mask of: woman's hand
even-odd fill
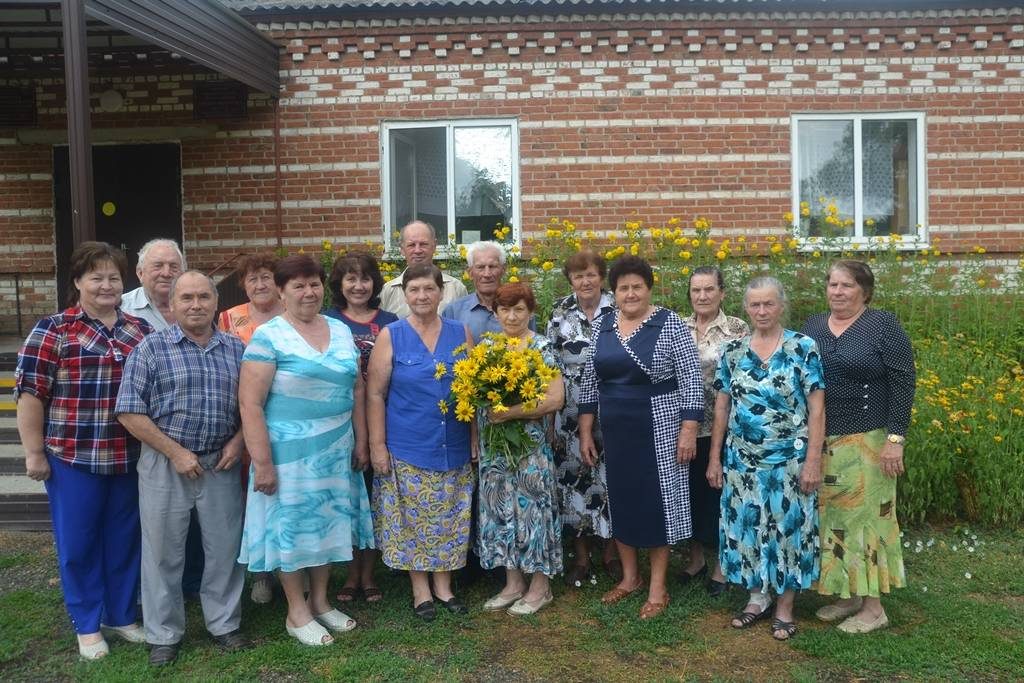
[[[262,493],[266,495],[273,495],[277,490],[277,484],[276,469],[272,463],[261,463],[253,461],[254,475],[253,488],[255,492]]]
[[[687,463],[693,460],[696,455],[696,439],[698,428],[697,422],[691,420],[687,420],[682,423],[677,440],[676,459],[679,464]]]
[[[903,444],[892,443],[887,441],[880,454],[880,466],[882,473],[889,477],[895,477],[904,473],[903,454]]]
[[[368,449],[366,445],[357,442],[353,449],[352,458],[352,469],[356,471],[366,471],[370,461]]]
[[[31,479],[37,481],[44,481],[48,479],[51,472],[49,464],[45,454],[41,453],[26,453],[26,475]]]
[[[709,459],[709,464],[706,473],[706,479],[708,483],[712,488],[719,489],[723,488],[723,468],[720,458],[713,458],[715,457]]]
[[[809,456],[805,459],[800,471],[799,482],[801,491],[805,494],[809,494],[817,490],[820,486],[822,482],[822,466],[820,457],[816,458]]]
[[[373,470],[375,474],[386,475],[390,473],[390,455],[385,445],[371,446],[369,455]]]
[[[581,459],[588,467],[597,467],[598,454],[592,434],[584,434],[580,433],[579,448]]]
[[[510,419],[509,414],[510,410],[497,411],[492,408],[488,408],[485,416],[487,421],[492,424],[504,423]]]

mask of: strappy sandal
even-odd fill
[[[339,590],[336,596],[336,601],[343,603],[350,603],[355,602],[359,595],[360,589],[356,587],[345,586]]]
[[[606,592],[601,598],[601,602],[605,604],[614,604],[619,602],[645,587],[643,581],[640,581],[635,588],[629,591],[617,586]]]
[[[649,600],[643,605],[639,613],[639,618],[642,620],[652,619],[662,613],[667,607],[670,601],[670,597],[667,594],[663,602],[653,602]]]
[[[732,618],[736,621],[740,621],[740,625],[731,623],[731,627],[738,629],[745,629],[757,622],[766,619],[769,615],[769,611],[772,605],[768,604],[762,611],[755,613],[744,611],[739,612]]]
[[[379,587],[375,586],[365,587],[362,590],[364,599],[368,603],[373,603],[381,601],[383,597],[383,594]]]
[[[797,627],[794,622],[784,621],[775,617],[772,621],[771,626],[772,637],[779,641],[787,640],[797,633]],[[785,635],[780,636],[778,632],[782,631]]]

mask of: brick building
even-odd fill
[[[203,86],[218,87],[225,77],[154,47],[110,40],[98,50],[91,79],[98,238],[132,247],[156,233],[181,238],[190,265],[213,271],[240,252],[283,247],[317,249],[321,241],[383,241],[411,215],[424,216],[458,242],[486,236],[497,221],[507,222],[520,240],[551,216],[571,217],[588,229],[611,229],[634,217],[650,222],[704,214],[725,234],[764,235],[780,231],[780,216],[822,196],[834,197],[854,239],[899,232],[908,246],[941,242],[943,250],[966,251],[978,245],[1014,264],[1024,241],[1024,17],[1020,2],[753,0],[588,2],[584,0],[340,0],[220,0],[280,45],[280,96],[228,87],[199,107]],[[64,85],[50,52],[15,70],[0,50],[0,86],[34,96],[36,118],[30,125],[0,126],[0,326],[14,328],[12,272],[18,274],[25,323],[55,309],[63,229]]]

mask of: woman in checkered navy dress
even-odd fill
[[[636,256],[622,256],[609,269],[609,283],[618,309],[594,321],[593,353],[584,371],[579,404],[580,455],[593,467],[597,452],[591,435],[595,413],[599,413],[604,440],[612,534],[617,543],[623,567],[623,580],[601,598],[607,604],[616,603],[645,586],[637,567],[637,548],[650,548],[651,577],[647,601],[639,612],[643,620],[660,614],[670,602],[665,582],[670,545],[691,536],[688,477],[688,464],[695,454],[697,429],[703,417],[703,388],[698,356],[692,334],[676,313],[651,304],[653,273],[649,264]]]

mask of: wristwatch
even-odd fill
[[[903,444],[905,441],[905,437],[900,435],[894,434],[888,434],[887,439],[888,442],[894,444]]]

